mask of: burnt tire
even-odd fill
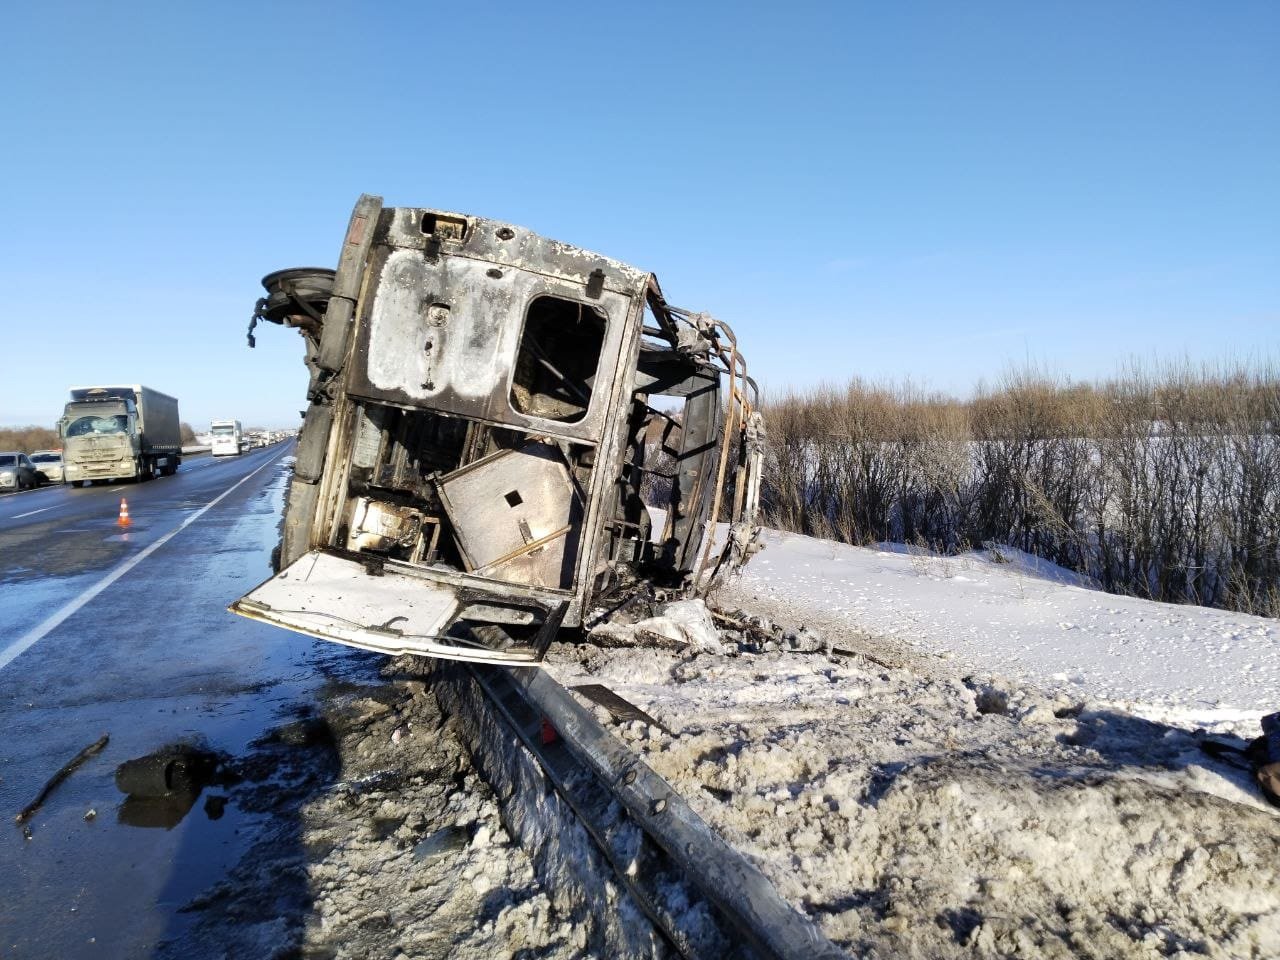
[[[190,794],[203,786],[212,770],[213,765],[208,758],[196,753],[170,752],[141,757],[124,762],[116,769],[115,778],[117,788],[122,792],[135,797],[165,797],[177,794]]]

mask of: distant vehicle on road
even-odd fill
[[[224,419],[211,421],[211,452],[212,456],[240,455],[245,449],[245,439],[240,421],[231,419]]]
[[[43,476],[45,483],[62,483],[64,478],[64,470],[62,454],[61,450],[37,450],[31,455],[30,459],[39,473]]]
[[[157,475],[173,475],[182,461],[178,401],[174,398],[142,385],[71,387],[71,398],[59,423],[59,432],[63,439],[64,482],[74,486],[91,483],[95,480],[133,478],[145,480]]]
[[[39,486],[41,482],[41,476],[26,454],[15,451],[11,452],[0,452],[0,490],[21,490]]]

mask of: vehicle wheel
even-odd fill
[[[115,778],[117,789],[133,797],[148,797],[157,798],[196,792],[208,783],[215,771],[218,762],[216,756],[197,749],[177,746],[164,749],[154,754],[126,761],[116,768]]]

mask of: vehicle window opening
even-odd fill
[[[464,219],[427,212],[422,215],[421,222],[421,230],[424,235],[433,236],[443,240],[463,240],[466,232],[466,223]]]
[[[525,415],[569,423],[581,421],[586,416],[604,342],[606,318],[593,307],[557,297],[544,295],[536,298],[529,305],[513,372],[510,402],[513,409]]]

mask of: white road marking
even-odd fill
[[[17,519],[26,517],[54,509],[57,505],[52,506],[16,515],[13,515],[6,519]]]
[[[272,458],[242,478],[218,496],[181,522],[178,526],[115,568],[103,578],[6,648],[0,651],[0,670],[5,667],[127,573],[248,480],[267,467],[278,461],[278,456]]]

